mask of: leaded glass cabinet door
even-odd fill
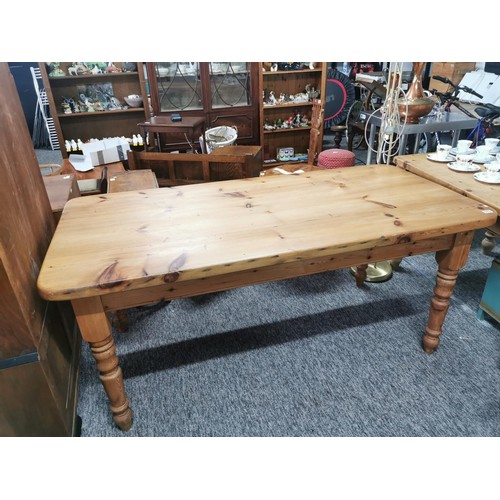
[[[211,98],[212,109],[241,106],[251,106],[250,83],[250,64],[245,62],[211,62],[209,66]]]
[[[158,113],[178,112],[198,110],[203,111],[203,99],[200,72],[200,65],[196,62],[160,62],[154,64],[154,75],[156,79],[157,87]]]
[[[187,116],[204,116],[206,121],[206,129],[223,125],[235,126],[238,131],[238,144],[247,144],[258,145],[260,140],[259,131],[258,64],[253,62],[152,62],[147,64],[148,79],[154,116],[176,113]]]

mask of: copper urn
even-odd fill
[[[418,123],[420,118],[429,114],[433,107],[434,103],[433,99],[425,96],[422,84],[422,74],[425,66],[425,62],[414,62],[413,65],[414,74],[412,82],[406,94],[406,98],[398,98],[398,108],[401,117],[405,119],[405,123]]]

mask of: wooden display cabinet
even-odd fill
[[[235,126],[238,132],[237,145],[255,145],[259,143],[259,112],[260,100],[258,78],[259,63],[251,62],[147,62],[148,81],[150,88],[152,109],[155,116],[170,115],[174,112],[187,117],[192,116],[205,117],[205,130],[220,126]],[[161,149],[166,151],[191,149],[183,134],[176,134],[169,142],[160,144]]]
[[[285,121],[291,116],[295,116],[298,111],[302,116],[307,115],[310,120],[312,113],[312,101],[301,103],[289,103],[270,105],[264,104],[264,100],[272,90],[277,100],[281,93],[292,95],[304,92],[308,84],[320,92],[319,98],[324,98],[326,89],[327,62],[316,62],[313,69],[307,69],[276,71],[264,70],[262,62],[259,66],[260,108],[260,143],[264,148],[264,160],[276,160],[278,148],[293,148],[295,154],[299,153],[307,155],[310,137],[310,127],[282,128],[267,131],[263,126],[267,123],[273,126],[277,120]],[[323,127],[321,127],[319,141],[321,145],[323,138]]]
[[[2,218],[0,237],[0,436],[72,436],[78,434],[79,421],[77,417],[78,383],[81,337],[69,302],[54,303],[43,300],[38,293],[36,283],[39,271],[55,230],[54,216],[44,184],[15,84],[6,63],[0,63],[0,151],[0,169],[3,175],[0,185],[0,211]]]
[[[68,68],[74,64],[70,62],[60,62],[60,68],[65,76],[55,76],[49,77],[47,63],[38,62],[40,69],[56,130],[63,158],[69,157],[64,146],[66,140],[79,139],[85,142],[92,138],[101,139],[105,137],[123,136],[128,137],[139,133],[137,124],[150,119],[150,113],[146,88],[144,68],[144,63],[137,62],[137,71],[124,71],[95,74],[70,75]],[[65,98],[72,98],[76,101],[81,91],[80,86],[111,84],[113,95],[119,100],[121,105],[126,106],[124,97],[131,95],[140,95],[144,99],[141,107],[100,111],[71,113],[64,113],[62,105]],[[118,62],[114,65],[121,71],[124,63]]]

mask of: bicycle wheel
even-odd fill
[[[346,130],[346,137],[347,143],[350,147],[351,150],[360,148],[365,141],[364,134],[364,122],[361,121],[360,116],[363,109],[363,103],[360,101],[355,101],[352,106],[351,106],[347,115],[346,122],[347,127]]]
[[[415,145],[416,136],[409,136],[406,146],[404,154],[417,154],[435,152],[437,148],[437,139],[435,134],[425,132],[421,134],[420,133],[419,142],[416,150]]]

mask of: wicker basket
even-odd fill
[[[221,147],[232,145],[236,140],[238,136],[237,128],[234,126],[221,126],[206,130],[205,135],[205,144],[209,153],[214,149]]]

